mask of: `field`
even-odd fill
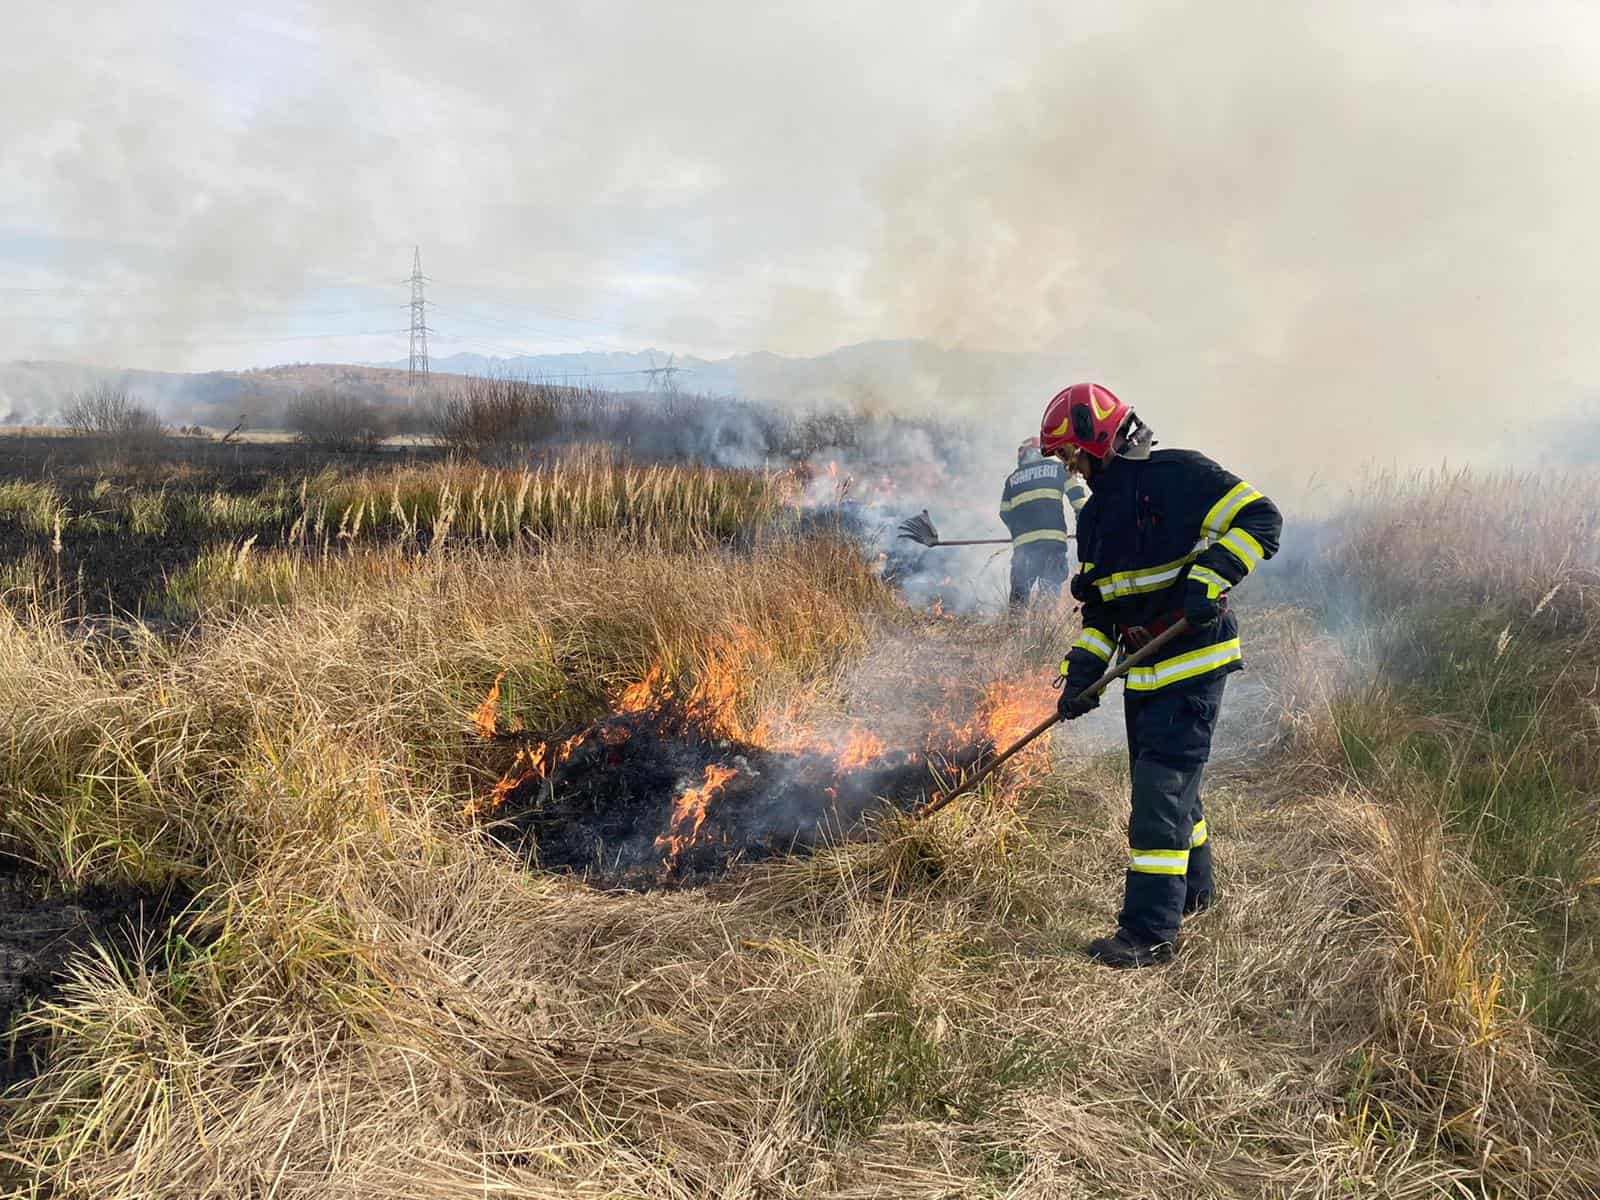
[[[1225,901],[1193,924],[1173,965],[1130,975],[1092,968],[1077,947],[1111,926],[1120,896],[1126,777],[1112,710],[1061,731],[993,784],[925,821],[890,805],[853,836],[797,853],[724,854],[702,871],[673,840],[718,825],[718,798],[771,788],[768,763],[851,772],[904,767],[903,751],[946,773],[955,747],[1006,740],[1049,710],[1054,663],[1076,632],[1070,607],[1000,621],[908,606],[843,530],[799,517],[792,474],[638,463],[578,450],[524,471],[442,462],[301,461],[289,449],[256,465],[126,464],[47,473],[0,454],[6,597],[0,627],[6,753],[0,778],[0,950],[31,956],[8,998],[0,1183],[16,1196],[685,1197],[1600,1196],[1600,893],[1597,482],[1429,477],[1376,488],[1309,552],[1242,597],[1252,672],[1232,685],[1238,716],[1207,791]],[[658,857],[617,889],[595,870],[542,868],[538,841],[504,836],[515,804],[553,804],[546,782],[616,761],[624,716],[670,738],[692,726],[695,770],[651,812]]]

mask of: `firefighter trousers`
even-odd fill
[[[1026,605],[1036,581],[1042,595],[1056,596],[1069,574],[1067,548],[1064,542],[1042,541],[1012,548],[1009,603],[1015,608]]]
[[[1128,830],[1130,854],[1120,926],[1135,940],[1149,944],[1175,940],[1183,914],[1208,904],[1213,889],[1212,856],[1201,799],[1201,782],[1221,704],[1226,675],[1219,674],[1183,686],[1144,693],[1127,690],[1124,699],[1132,785],[1131,812]]]

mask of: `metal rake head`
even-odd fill
[[[935,546],[939,544],[939,533],[931,519],[928,510],[924,509],[919,515],[904,521],[899,526],[899,537],[911,539],[925,546]]]

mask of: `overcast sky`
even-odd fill
[[[669,3],[334,0],[317,4],[53,2],[7,6],[0,64],[0,358],[49,357],[172,369],[403,356],[410,249],[419,243],[437,302],[435,354],[659,347],[709,355],[760,349],[803,355],[873,338],[926,337],[948,346],[1065,352],[1136,397],[1274,423],[1347,445],[1436,436],[1445,448],[1587,403],[1600,344],[1590,328],[1600,313],[1600,8],[1590,4],[1207,0],[1203,3]]]

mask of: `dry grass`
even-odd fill
[[[846,546],[809,539],[736,552],[591,533],[538,548],[281,556],[270,571],[247,556],[238,578],[271,597],[200,596],[201,623],[181,645],[137,637],[93,652],[43,616],[0,626],[0,687],[6,743],[0,847],[42,863],[61,884],[178,875],[207,890],[190,928],[154,931],[142,962],[87,957],[66,991],[27,1020],[54,1048],[50,1071],[5,1101],[7,1158],[19,1194],[416,1197],[1587,1196],[1600,1194],[1600,1138],[1561,1049],[1522,1001],[1528,919],[1455,816],[1373,745],[1359,771],[1350,714],[1375,668],[1385,716],[1404,713],[1400,659],[1357,658],[1294,612],[1247,618],[1253,660],[1273,684],[1262,722],[1277,733],[1280,758],[1219,769],[1207,799],[1227,903],[1194,923],[1173,966],[1132,976],[1091,969],[1075,951],[1114,919],[1124,858],[1125,764],[1068,730],[1028,771],[925,822],[888,825],[880,841],[759,867],[698,893],[607,894],[527,871],[459,819],[460,803],[504,766],[470,732],[469,713],[502,670],[502,720],[544,729],[587,718],[655,664],[687,683],[735,655],[743,723],[938,702],[969,706],[986,682],[1049,672],[1071,629],[1065,609],[986,627],[901,613]]]

